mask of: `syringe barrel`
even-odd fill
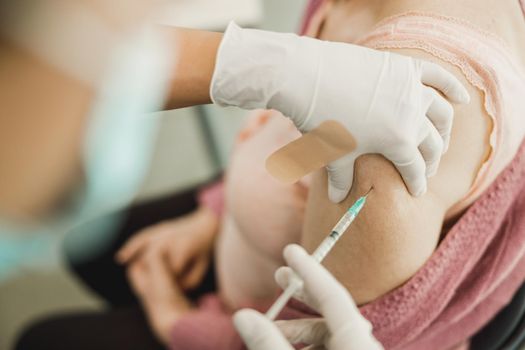
[[[321,262],[327,255],[338,240],[354,220],[364,205],[366,200],[366,195],[358,199],[354,204],[341,218],[332,230],[329,236],[325,238],[312,255],[316,261]],[[294,275],[290,282],[289,286],[287,288],[274,303],[268,311],[266,315],[270,320],[274,320],[275,318],[284,307],[288,301],[302,285],[302,282],[298,276]]]
[[[330,251],[338,240],[354,220],[356,215],[351,212],[347,211],[346,213],[339,221],[334,227],[329,236],[326,237],[313,253],[312,256],[317,262],[322,262],[326,256]]]

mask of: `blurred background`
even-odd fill
[[[61,246],[64,234],[29,240],[14,241],[0,235],[0,349],[10,349],[15,337],[24,325],[52,311],[66,311],[70,309],[91,309],[101,307],[101,301],[78,285],[65,268],[61,256]],[[236,134],[248,113],[234,108],[222,109],[211,106],[205,106],[155,114],[153,118],[160,118],[162,125],[149,175],[136,202],[187,188],[205,182],[220,173],[226,163]],[[307,0],[173,0],[173,7],[159,18],[160,23],[222,31],[230,20],[234,18],[240,25],[279,31],[296,32]]]

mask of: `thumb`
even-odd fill
[[[235,327],[244,341],[249,350],[293,350],[292,346],[291,346],[279,330],[276,325],[261,314],[254,310],[248,309],[238,311],[234,316],[233,320]]]
[[[334,203],[338,203],[344,200],[347,196],[351,188],[353,181],[355,159],[357,158],[356,154],[351,154],[332,162],[326,167],[328,178],[328,195],[330,200]]]

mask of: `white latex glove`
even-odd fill
[[[372,334],[372,326],[360,313],[351,296],[323,266],[318,263],[299,246],[291,245],[284,250],[284,257],[290,267],[281,267],[276,274],[276,280],[284,290],[287,286],[294,271],[304,282],[303,288],[296,293],[294,297],[320,313],[325,318],[278,321],[274,324],[263,315],[254,310],[247,309],[237,312],[234,316],[234,323],[241,336],[250,350],[293,350],[292,344],[304,343],[310,345],[307,349],[348,350],[378,350],[383,348]]]
[[[453,109],[450,103],[429,85],[437,89],[454,102],[467,103],[470,99],[468,93],[459,81],[450,73],[438,65],[404,56],[370,49],[356,45],[323,41],[291,34],[276,33],[241,28],[231,22],[220,46],[210,93],[213,101],[220,106],[232,105],[247,109],[264,108],[278,110],[290,118],[302,133],[311,130],[328,119],[340,121],[357,140],[357,149],[348,155],[332,163],[327,167],[329,180],[329,197],[334,202],[340,202],[346,197],[352,184],[354,160],[362,154],[373,153],[382,154],[394,164],[402,176],[410,193],[420,195],[426,192],[426,178],[436,172],[441,156],[448,147],[453,119]]]

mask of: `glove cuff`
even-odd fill
[[[314,96],[321,54],[320,41],[305,37],[300,37],[294,34],[269,32],[251,29],[243,29],[231,22],[226,31],[218,51],[215,69],[210,88],[210,95],[213,102],[221,106],[235,106],[247,109],[275,109],[290,117],[296,125],[301,125],[307,117]]]

